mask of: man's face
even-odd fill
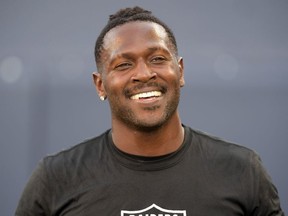
[[[180,89],[184,84],[182,59],[177,59],[173,47],[168,40],[167,34],[162,26],[151,22],[131,22],[114,28],[108,32],[104,39],[104,50],[102,54],[103,70],[100,74],[94,74],[94,80],[99,94],[106,95],[110,104],[112,116],[112,123],[123,124],[129,127],[140,130],[150,130],[161,126],[170,120],[173,115],[177,115],[177,108],[179,101],[180,93]]]

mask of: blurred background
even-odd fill
[[[248,147],[260,154],[263,162],[279,192],[283,209],[288,213],[288,113],[288,0],[252,0],[248,1],[234,0],[203,0],[171,1],[159,0],[133,1],[107,0],[103,1],[89,0],[80,1],[74,0],[1,0],[0,5],[0,136],[1,140],[0,159],[1,176],[0,181],[0,215],[13,215],[23,188],[36,165],[41,158],[69,147],[99,134],[110,127],[110,114],[107,102],[100,102],[92,82],[92,73],[95,69],[93,51],[96,38],[106,23],[109,15],[120,8],[138,5],[150,10],[168,24],[174,31],[178,42],[179,52],[184,58],[186,84],[182,92],[180,108],[183,123],[192,127],[222,138]]]

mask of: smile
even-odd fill
[[[136,94],[130,97],[130,99],[135,100],[141,99],[145,99],[153,97],[159,97],[163,94],[159,91],[152,91],[148,92],[145,92]]]

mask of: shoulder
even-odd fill
[[[189,129],[192,137],[192,144],[193,154],[201,165],[202,172],[206,173],[207,175],[211,177],[216,181],[217,178],[221,185],[224,181],[226,185],[230,185],[230,183],[245,182],[252,187],[251,189],[258,187],[259,180],[259,176],[263,175],[262,171],[263,169],[259,155],[253,150],[242,145],[227,141],[222,139],[197,130]]]
[[[277,190],[273,183],[271,178],[262,163],[260,156],[253,150],[244,146],[231,142],[227,141],[200,131],[194,130],[190,128],[189,132],[192,139],[192,144],[195,154],[192,154],[198,159],[201,164],[201,170],[198,171],[211,179],[211,183],[217,190],[222,192],[225,191],[230,195],[232,191],[236,192],[238,197],[242,197],[247,204],[254,211],[255,206],[257,206],[257,215],[271,215],[276,212],[282,213]]]
[[[109,130],[96,137],[90,138],[85,140],[80,143],[73,146],[67,149],[62,150],[54,154],[48,155],[44,158],[44,162],[46,163],[61,160],[68,160],[75,159],[81,157],[86,156],[86,154],[92,154],[100,155],[101,151],[103,151],[103,147],[105,147],[105,143],[107,142],[108,138]]]
[[[242,165],[246,164],[249,167],[251,163],[255,163],[255,160],[259,160],[258,154],[253,150],[249,148],[244,146],[212,135],[195,129],[189,128],[189,132],[192,139],[192,145],[195,150],[206,159],[210,160],[221,161],[228,161],[232,163],[241,163]]]
[[[69,193],[80,186],[84,182],[97,175],[98,177],[98,173],[92,173],[92,168],[99,167],[102,165],[98,162],[102,159],[103,151],[107,151],[105,147],[107,142],[109,131],[106,132],[97,137],[86,140],[68,149],[59,152],[55,154],[44,157],[38,164],[25,187],[17,208],[16,214],[24,214],[21,212],[33,212],[34,215],[42,215],[43,211],[50,215],[55,206],[53,206],[55,202],[59,202],[64,197],[69,197]]]
[[[69,177],[74,177],[71,175],[81,175],[83,171],[83,167],[89,167],[93,164],[99,164],[99,161],[101,161],[106,153],[104,154],[107,150],[107,146],[109,130],[96,137],[88,139],[68,149],[63,150],[55,154],[49,155],[43,158],[42,162],[42,169],[44,169],[48,176],[52,176],[57,179],[65,176],[65,179],[69,179]]]

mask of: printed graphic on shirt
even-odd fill
[[[186,216],[186,210],[172,210],[164,209],[160,207],[155,204],[152,204],[152,205],[146,208],[145,209],[132,211],[124,210],[121,211],[121,216]]]

